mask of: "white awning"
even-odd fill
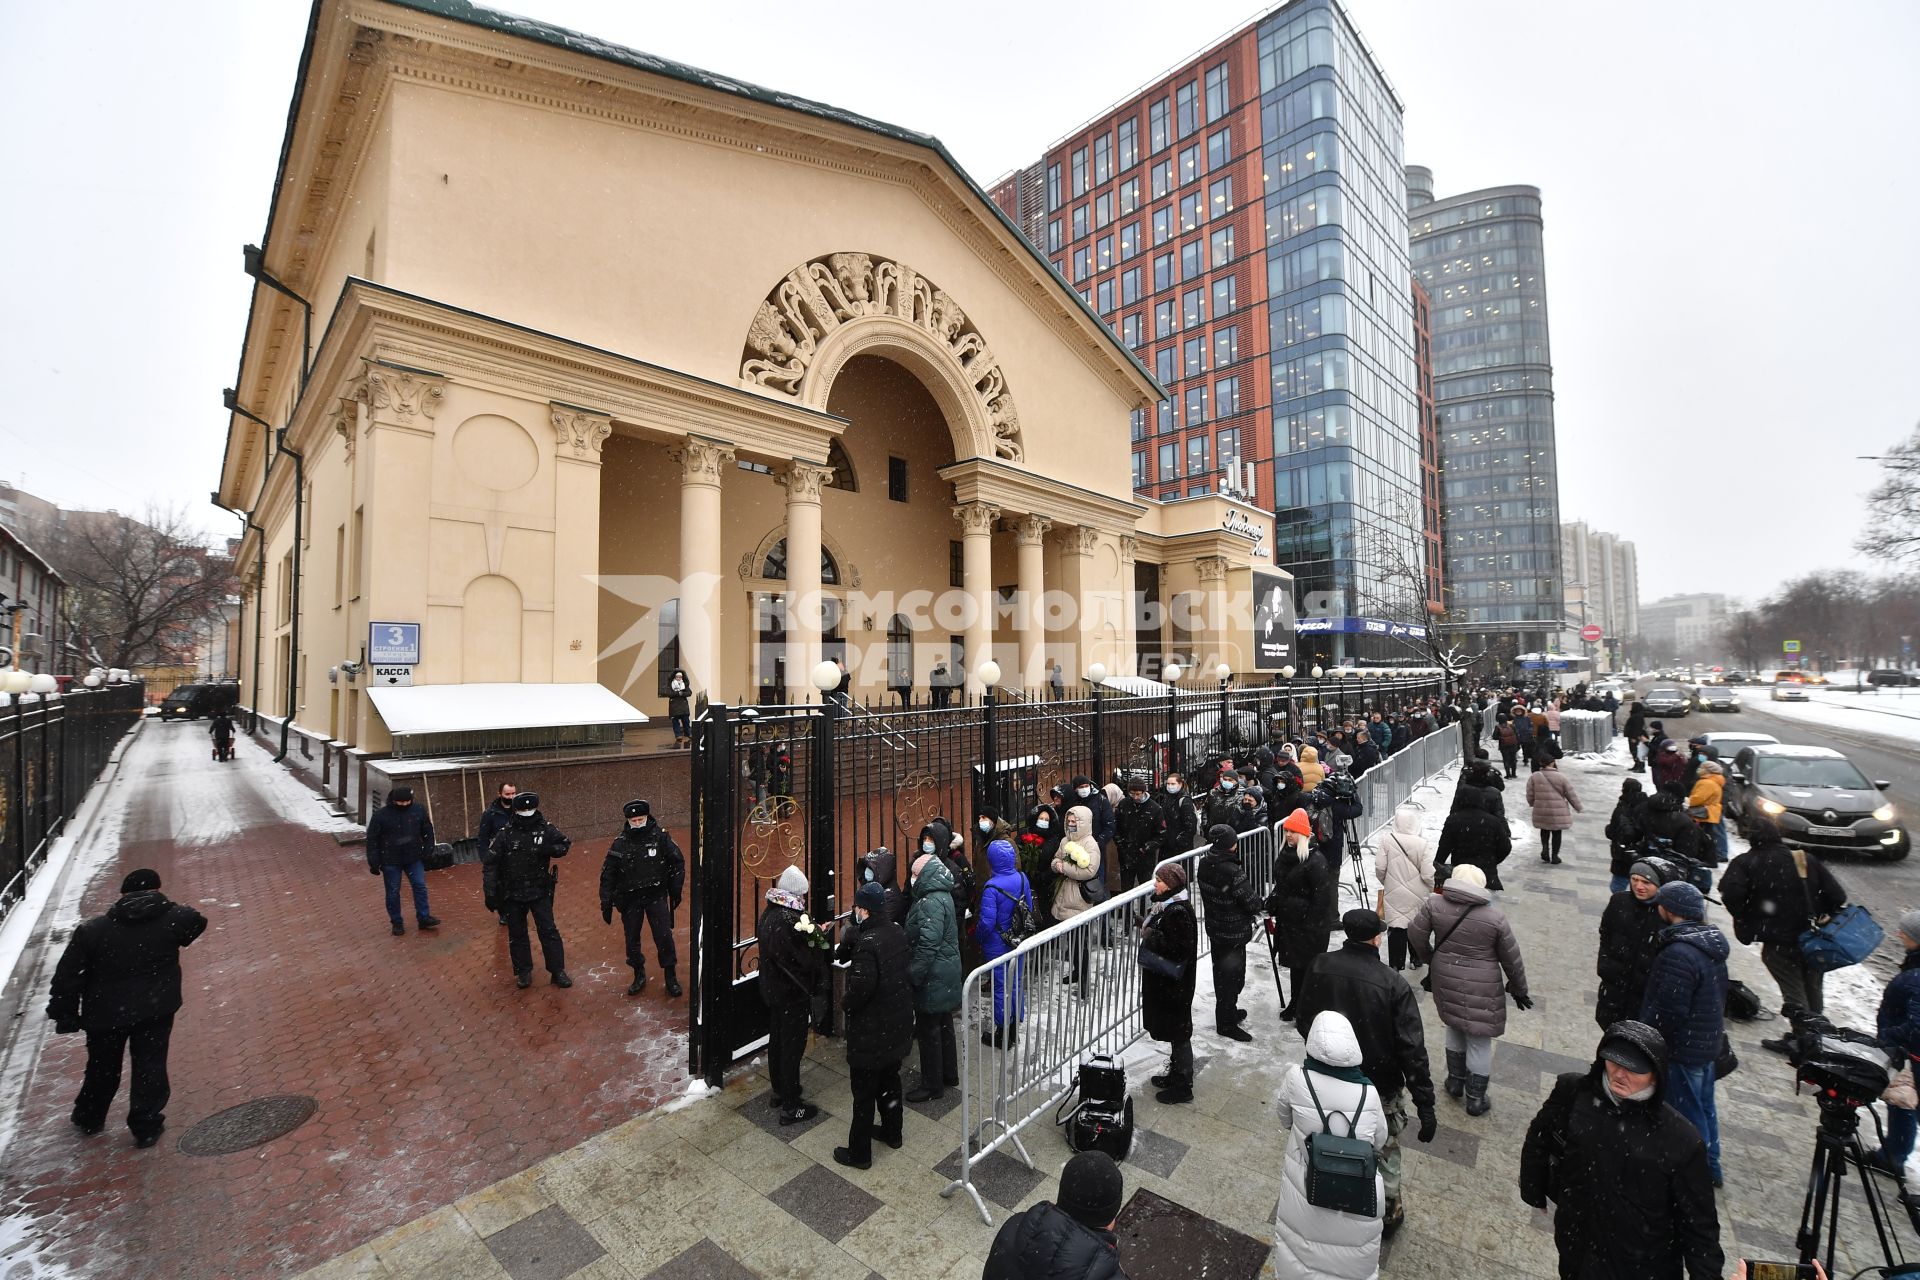
[[[1172,687],[1162,682],[1140,676],[1122,675],[1110,675],[1102,683],[1103,687],[1133,696],[1154,696],[1163,697],[1172,692]]]
[[[392,735],[461,733],[587,725],[644,724],[649,719],[601,684],[474,683],[369,688],[368,693]]]

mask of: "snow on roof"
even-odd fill
[[[649,718],[600,684],[470,683],[374,688],[367,690],[390,733],[397,735],[476,732],[491,730],[610,724],[645,724]]]
[[[1162,682],[1139,676],[1121,675],[1110,675],[1102,683],[1103,687],[1134,696],[1165,696],[1172,691],[1172,687]]]

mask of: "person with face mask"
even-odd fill
[[[876,1109],[879,1139],[894,1150],[903,1146],[903,1113],[900,1068],[913,1042],[914,990],[909,980],[911,944],[900,926],[884,916],[884,893],[875,884],[863,884],[855,894],[853,936],[843,999],[845,1041],[852,1101],[848,1144],[832,1151],[836,1164],[857,1169],[871,1168]]]
[[[544,960],[553,985],[566,989],[574,985],[565,968],[564,945],[552,912],[558,877],[550,862],[567,855],[571,840],[542,816],[536,792],[521,792],[515,797],[512,820],[494,841],[483,862],[483,889],[487,910],[507,912],[510,956],[517,987],[524,989],[532,984],[532,961],[527,919],[531,915],[540,940]]]
[[[1282,822],[1281,845],[1275,864],[1273,887],[1266,900],[1267,925],[1279,963],[1288,968],[1288,1002],[1281,1012],[1282,1021],[1291,1021],[1312,961],[1325,952],[1334,924],[1337,887],[1326,863],[1311,847],[1311,823],[1305,811],[1297,808]]]
[[[1093,783],[1090,777],[1082,775],[1074,778],[1071,783],[1073,798],[1072,805],[1087,806],[1091,815],[1091,838],[1104,852],[1112,842],[1115,834],[1115,816],[1114,809],[1103,789]]]
[[[499,785],[496,800],[487,806],[478,823],[475,837],[482,855],[491,848],[494,840],[510,823],[512,816],[512,806],[517,793],[517,786],[511,782],[504,782]],[[502,909],[497,916],[500,926],[505,927],[508,923],[507,913]]]
[[[767,1059],[773,1104],[781,1126],[806,1122],[819,1114],[819,1107],[803,1098],[799,1067],[806,1048],[813,991],[825,967],[826,953],[811,941],[818,932],[807,911],[808,879],[798,866],[788,866],[765,892],[766,905],[757,923],[756,936],[759,952],[759,993],[769,1013]]]
[[[857,873],[860,886],[871,883],[880,885],[884,896],[884,909],[877,914],[896,923],[904,924],[909,908],[909,900],[897,883],[898,861],[894,853],[881,845],[859,858]],[[844,960],[845,956],[835,957]]]
[[[975,848],[982,853],[995,840],[1012,840],[1014,835],[1012,827],[1002,816],[997,806],[982,803],[978,808],[975,820]]]
[[[1033,808],[1015,841],[1019,869],[1028,877],[1038,904],[1037,909],[1044,918],[1050,918],[1052,900],[1054,889],[1051,863],[1064,832],[1064,825],[1060,810],[1052,803],[1040,803]]]
[[[1182,774],[1170,771],[1156,799],[1163,825],[1160,847],[1160,860],[1180,856],[1199,845],[1199,816]]]
[[[1234,826],[1239,811],[1243,781],[1228,761],[1221,769],[1214,786],[1207,794],[1202,805],[1201,818],[1207,831],[1218,825]]]
[[[985,959],[990,961],[1015,949],[1005,933],[1013,924],[1019,906],[1023,906],[1037,924],[1042,922],[1031,881],[1019,868],[1012,845],[998,840],[988,847],[987,858],[991,874],[983,887],[979,919],[974,931]],[[994,1027],[982,1035],[983,1044],[997,1048],[1014,1045],[1018,1026],[1024,1014],[1023,977],[1017,964],[995,968],[992,975]]]
[[[1056,851],[1051,869],[1057,881],[1051,915],[1055,921],[1068,921],[1105,898],[1089,896],[1088,886],[1105,877],[1105,866],[1099,850],[1090,838],[1091,817],[1085,805],[1076,805],[1068,811],[1065,837]],[[1082,932],[1074,936],[1071,944],[1069,985],[1077,984],[1083,1000],[1089,993],[1088,937]]]
[[[960,1008],[963,985],[960,927],[952,907],[951,877],[940,859],[924,854],[915,860],[909,887],[910,904],[905,921],[905,935],[910,957],[913,1033],[919,1049],[920,1081],[907,1100],[919,1102],[943,1096],[945,1088],[960,1082],[952,1015]]]
[[[1156,1099],[1163,1104],[1183,1104],[1193,1101],[1192,1004],[1196,987],[1198,930],[1183,864],[1169,861],[1156,868],[1153,893],[1139,931],[1137,959],[1142,971],[1140,979],[1143,1029],[1150,1038],[1170,1045],[1168,1072],[1149,1080],[1157,1088]]]
[[[394,787],[387,801],[367,825],[366,854],[370,873],[385,877],[387,911],[393,936],[404,936],[405,930],[401,908],[400,886],[403,877],[409,882],[419,929],[432,930],[441,923],[430,912],[424,861],[435,845],[431,819],[415,805],[413,788],[405,786]]]
[[[680,904],[684,883],[684,857],[669,833],[652,817],[648,801],[636,799],[624,805],[625,826],[612,843],[604,860],[600,880],[600,904],[603,921],[610,924],[616,907],[621,914],[627,962],[634,975],[626,994],[639,995],[648,983],[643,947],[643,924],[651,928],[668,998],[679,998],[683,992],[676,975],[677,956],[673,934],[673,914]]]
[[[1129,780],[1127,793],[1116,810],[1116,845],[1118,850],[1123,888],[1130,888],[1146,882],[1159,860],[1164,823],[1159,805],[1149,797],[1145,776],[1136,775]]]
[[[690,699],[693,691],[690,680],[684,670],[676,667],[669,678],[668,689],[668,709],[674,740],[674,750],[689,748],[691,743]]]

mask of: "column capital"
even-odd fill
[[[1196,559],[1195,563],[1199,579],[1203,582],[1217,582],[1224,581],[1227,575],[1228,563],[1225,557],[1217,556],[1204,556]]]
[[[669,450],[669,456],[679,463],[682,471],[682,485],[704,485],[716,487],[720,486],[723,467],[735,460],[735,451],[732,445],[687,436],[675,447]]]
[[[612,431],[611,416],[550,401],[550,420],[556,434],[556,453],[558,457],[598,463],[606,440]]]
[[[1036,546],[1043,544],[1044,536],[1053,526],[1053,521],[1040,516],[1030,514],[1020,518],[1014,525],[1017,546]]]
[[[833,468],[797,461],[789,464],[778,478],[778,482],[787,489],[787,503],[820,503],[823,488],[833,479],[835,472]]]
[[[447,379],[437,374],[398,368],[367,360],[364,364],[364,375],[354,390],[354,397],[367,405],[374,420],[380,423],[428,430],[444,396]]]
[[[1138,536],[1124,535],[1119,539],[1120,555],[1122,563],[1132,563],[1137,561],[1139,545]]]
[[[1098,543],[1099,531],[1093,526],[1082,524],[1075,527],[1070,536],[1069,549],[1074,554],[1087,557],[1093,553]]]
[[[986,536],[991,534],[993,524],[1000,514],[999,508],[989,503],[978,501],[954,503],[951,509],[953,517],[960,522],[964,536]]]

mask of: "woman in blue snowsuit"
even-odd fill
[[[1001,934],[1012,926],[1017,902],[1024,903],[1029,913],[1035,913],[1035,901],[1030,880],[1018,868],[1014,845],[1003,839],[991,841],[986,851],[991,874],[982,891],[975,929],[985,958],[990,961],[1012,950]],[[983,1034],[983,1042],[995,1048],[1013,1045],[1016,1027],[1024,1015],[1024,997],[1019,961],[993,971],[994,1029]]]

